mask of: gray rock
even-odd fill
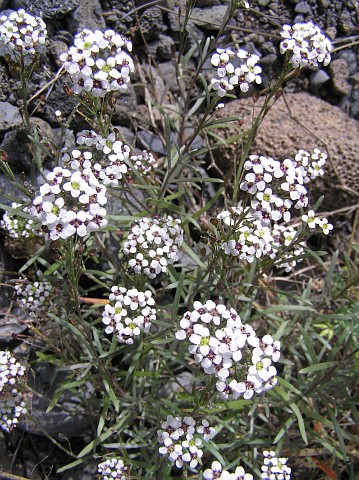
[[[322,10],[325,11],[327,10],[330,5],[331,1],[329,0],[318,0],[318,3]]]
[[[8,157],[8,162],[11,168],[15,172],[27,172],[30,170],[33,156],[31,152],[31,143],[27,131],[23,128],[16,128],[6,133],[0,146],[0,149],[4,150]]]
[[[171,60],[175,46],[175,44],[172,38],[166,35],[164,35],[160,34],[159,39],[156,43],[156,45],[155,56],[157,60],[162,61]]]
[[[330,79],[330,76],[323,70],[321,68],[310,74],[310,91],[318,95],[321,87]]]
[[[354,90],[351,97],[350,112],[352,117],[358,120],[359,120],[359,90]]]
[[[0,132],[3,132],[18,126],[22,124],[22,118],[18,108],[7,102],[0,102]]]
[[[186,52],[193,46],[204,41],[206,37],[202,30],[197,27],[191,18],[187,23],[185,31],[187,35],[185,49]],[[168,14],[168,19],[172,36],[173,39],[177,42],[179,41],[181,33],[183,30],[183,25],[180,25],[179,20],[179,16],[176,11]],[[198,53],[196,50],[193,55],[194,57],[198,57]]]
[[[61,16],[68,14],[76,8],[80,4],[80,0],[38,0],[35,2],[32,0],[26,0],[23,4],[23,8],[29,13],[40,16],[44,18],[53,18]]]
[[[131,146],[135,143],[135,136],[133,132],[128,128],[123,126],[119,126],[115,125],[114,127],[114,131],[118,133],[122,141],[128,145]]]
[[[304,2],[299,2],[295,7],[295,12],[301,14],[307,14],[311,13],[311,7],[307,3],[303,1]]]
[[[269,65],[275,63],[278,57],[276,54],[272,53],[267,55],[266,55],[260,59],[260,64],[264,64]]]
[[[138,131],[137,137],[140,143],[141,147],[145,149],[150,150],[160,155],[166,155],[166,148],[162,141],[160,137],[153,133],[149,131],[145,130]]]
[[[346,64],[348,65],[349,71],[350,76],[353,76],[357,74],[357,69],[358,63],[357,56],[354,51],[348,49],[344,49],[346,50],[343,50],[339,53],[338,57],[345,60]]]
[[[65,118],[68,118],[71,113],[78,103],[74,95],[69,95],[65,92],[65,88],[69,80],[66,75],[56,81],[46,102],[43,108],[42,115],[47,122],[58,125],[58,120],[55,114],[55,110],[60,110]]]
[[[55,40],[50,43],[50,47],[49,50],[50,56],[54,64],[57,68],[60,68],[63,64],[63,62],[59,59],[61,53],[67,52],[68,48],[67,44],[64,42],[60,40]]]
[[[142,34],[146,41],[150,41],[157,40],[162,32],[165,28],[163,21],[162,11],[158,7],[153,7],[145,10],[139,18],[140,29],[140,33]]]
[[[132,84],[129,84],[127,92],[119,95],[116,100],[114,114],[112,119],[112,123],[116,125],[128,126],[130,122],[130,117],[129,115],[135,111],[137,104],[137,98],[135,90]]]
[[[15,172],[26,172],[30,170],[32,163],[34,154],[29,134],[23,127],[17,127],[5,133],[3,140],[0,146],[7,154],[8,158],[8,162],[11,168]],[[56,138],[53,133],[51,128],[47,122],[40,118],[32,117],[31,122],[32,126],[35,127],[38,133],[39,141],[48,140],[49,144],[56,144]]]
[[[87,384],[76,390],[76,394],[68,390],[63,393],[59,399],[56,407],[49,412],[46,411],[57,388],[63,384],[67,376],[67,372],[57,372],[55,366],[45,363],[38,363],[32,367],[32,371],[33,375],[30,375],[28,381],[30,387],[33,388],[32,405],[31,411],[33,420],[27,417],[19,425],[20,428],[30,433],[38,435],[44,435],[43,429],[50,435],[70,438],[80,435],[88,430],[90,423],[81,404],[85,402],[91,395],[90,386]]]
[[[7,205],[11,205],[12,201],[20,200],[27,201],[24,194],[14,185],[10,181],[8,177],[4,174],[0,172],[0,203]],[[20,185],[24,184],[20,178],[19,175],[15,175],[17,181]]]
[[[344,10],[341,14],[339,18],[338,26],[342,33],[346,35],[350,35],[353,34],[357,32],[357,28],[353,22],[353,20],[349,11],[348,10]]]
[[[329,73],[330,71],[332,88],[333,92],[337,95],[344,96],[350,93],[351,87],[349,80],[349,70],[348,66],[346,62],[343,58],[333,60],[329,65],[328,69]]]
[[[258,0],[258,5],[263,7],[267,6],[270,2],[272,0]]]
[[[71,17],[68,21],[68,30],[74,34],[80,31],[85,28],[92,30],[96,30],[97,29],[102,30],[106,30],[106,24],[104,18],[102,14],[102,9],[99,0],[81,0],[79,6],[71,13]]]
[[[227,6],[223,5],[217,5],[212,7],[202,8],[193,7],[190,17],[194,24],[206,30],[213,31],[218,31],[222,22],[224,17],[227,10]]]

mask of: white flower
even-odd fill
[[[307,223],[310,229],[316,228],[316,226],[319,222],[319,218],[315,218],[315,213],[313,210],[309,210],[307,214],[302,215],[302,217],[301,217],[303,222]]]
[[[333,225],[327,222],[329,221],[325,218],[323,218],[318,220],[318,225],[322,230],[325,235],[328,235],[333,228]]]

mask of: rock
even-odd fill
[[[307,14],[311,13],[311,7],[305,2],[304,1],[297,3],[297,5],[295,7],[295,12],[301,14]]]
[[[310,74],[310,91],[315,94],[318,95],[322,86],[330,79],[330,77],[324,70],[320,69],[319,69]]]
[[[330,0],[318,0],[318,3],[321,9],[321,10],[325,12],[329,7],[331,2]]]
[[[58,125],[58,120],[55,114],[55,110],[60,110],[64,118],[68,118],[72,112],[76,107],[78,103],[76,97],[72,95],[68,95],[65,91],[66,85],[70,83],[67,75],[65,75],[58,79],[53,86],[50,95],[49,95],[41,113],[45,120],[52,124]]]
[[[25,0],[23,7],[30,14],[40,16],[45,19],[50,19],[68,14],[80,5],[80,0],[38,0],[35,2],[32,0]]]
[[[0,102],[0,132],[3,132],[18,126],[22,124],[22,118],[18,108],[7,102]]]
[[[57,388],[63,384],[67,376],[67,372],[57,372],[55,366],[43,362],[32,365],[32,374],[28,379],[29,386],[33,389],[31,412],[33,420],[29,417],[25,417],[23,421],[18,424],[20,428],[30,433],[38,435],[44,435],[43,430],[49,434],[55,436],[64,436],[68,438],[78,436],[87,431],[90,425],[89,419],[81,405],[91,396],[90,386],[87,384],[82,387],[77,388],[75,393],[66,389],[59,399],[57,405],[49,412],[46,411]]]
[[[172,38],[166,35],[161,34],[158,40],[148,45],[149,49],[151,53],[158,61],[162,61],[171,60],[175,48],[175,44]]]
[[[344,96],[349,94],[351,90],[351,86],[349,82],[349,69],[347,64],[345,60],[341,58],[334,60],[329,64],[328,71],[330,71],[332,88],[333,92],[337,95]]]
[[[271,0],[258,0],[258,5],[262,7],[265,7],[269,4]]]
[[[156,7],[145,10],[139,18],[140,31],[136,34],[139,36],[143,35],[144,39],[149,42],[158,39],[161,33],[165,28],[163,22],[163,18],[162,13],[160,9]]]
[[[137,106],[137,98],[135,90],[132,84],[129,84],[126,93],[121,94],[116,98],[114,116],[113,114],[112,123],[115,125],[119,125],[128,126],[130,123],[130,114],[134,112]]]
[[[211,6],[213,7],[201,8],[194,7],[191,12],[190,17],[194,24],[206,30],[213,31],[218,31],[227,11],[227,6],[223,5]]]
[[[205,40],[205,36],[201,29],[200,29],[195,25],[194,20],[190,18],[186,25],[186,29],[185,30],[187,35],[185,47],[185,52],[188,52],[192,46],[196,45],[200,42],[202,42]],[[178,43],[183,29],[183,25],[180,25],[178,12],[175,11],[168,14],[168,19],[172,38]],[[193,55],[194,57],[198,56],[198,52],[194,51]]]
[[[142,130],[137,133],[137,137],[139,141],[141,146],[143,149],[150,150],[160,155],[166,155],[166,148],[162,141],[160,137],[153,133],[146,130]]]
[[[18,127],[13,129],[5,134],[4,138],[0,146],[6,153],[8,157],[8,161],[10,166],[14,172],[30,171],[33,159],[34,151],[32,143],[29,137],[29,133],[22,127]],[[51,145],[56,145],[56,138],[49,124],[45,121],[39,118],[33,117],[31,120],[32,127],[36,127],[38,134],[38,140],[43,142],[47,140],[51,151]]]
[[[4,174],[0,172],[0,203],[4,205],[11,205],[11,201],[22,200],[25,202],[29,200],[24,195],[15,185],[11,183],[9,178]],[[20,178],[16,173],[15,177],[18,183],[22,186],[24,184]]]
[[[63,63],[60,59],[60,54],[68,51],[68,47],[66,43],[60,40],[55,40],[50,43],[50,47],[49,50],[50,56],[54,64],[57,68],[60,68],[63,64]]]
[[[317,147],[328,150],[330,158],[326,165],[327,171],[323,179],[317,179],[315,185],[318,190],[316,198],[323,192],[326,196],[326,205],[331,203],[337,207],[341,204],[346,204],[352,200],[348,192],[340,196],[340,191],[334,187],[343,185],[356,193],[359,189],[359,166],[358,153],[359,149],[358,122],[350,118],[339,108],[307,93],[302,92],[285,95],[286,103],[283,98],[279,98],[267,114],[260,127],[254,143],[250,152],[281,159],[288,157],[292,158],[299,149],[304,149],[310,151]],[[253,117],[253,108],[255,118],[263,104],[265,98],[261,97],[255,104],[252,99],[236,100],[225,105],[216,115],[220,118],[234,116],[242,117],[240,122],[232,123],[227,127],[219,129],[216,134],[225,139],[244,132],[250,127]],[[241,150],[241,142],[213,151],[217,163],[223,172],[228,172],[232,165],[233,159],[239,157]]]
[[[344,49],[346,50],[341,51],[338,56],[339,58],[344,59],[349,69],[349,72],[350,76],[354,76],[357,74],[358,70],[357,68],[358,64],[357,56],[354,51],[348,49]]]
[[[206,7],[211,6],[218,5],[222,2],[219,0],[195,0],[195,6],[200,7]]]
[[[68,30],[74,34],[80,31],[85,28],[95,31],[97,29],[102,30],[106,30],[106,24],[102,14],[102,9],[99,0],[81,0],[78,7],[71,13],[71,17],[68,22]]]
[[[344,35],[350,35],[356,33],[357,33],[357,29],[353,22],[351,15],[348,10],[343,10],[339,18],[339,20],[338,24],[339,28]]]

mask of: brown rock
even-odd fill
[[[349,195],[358,195],[359,189],[359,122],[350,118],[341,110],[314,96],[301,92],[302,93],[286,94],[284,98],[280,97],[269,111],[260,126],[250,152],[279,159],[292,158],[299,149],[312,150],[316,147],[328,152],[327,170],[322,182],[316,181],[315,187],[318,191],[317,195],[335,192],[335,187],[344,192],[342,200],[338,196],[333,199],[336,207],[337,202],[345,203],[353,200]],[[244,133],[250,129],[253,121],[257,117],[265,99],[261,97],[255,104],[251,98],[232,101],[217,113],[218,118],[234,116],[242,117],[240,121],[230,123],[215,132],[220,136],[230,142],[230,138]],[[238,140],[213,151],[216,163],[223,172],[228,172],[232,167],[234,158],[240,159],[242,141]]]
[[[334,93],[341,96],[344,96],[350,93],[349,74],[349,69],[347,64],[344,59],[336,59],[331,62],[328,68],[331,78],[332,88]]]

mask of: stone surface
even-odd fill
[[[350,12],[347,10],[343,10],[339,18],[339,28],[342,33],[346,35],[350,35],[352,34],[357,33],[357,28],[353,22]]]
[[[304,14],[308,14],[312,11],[311,10],[310,4],[309,6],[307,2],[302,1],[302,2],[297,3],[297,4],[295,7],[295,12],[298,13]]]
[[[96,30],[97,29],[102,30],[106,30],[106,24],[103,16],[102,15],[102,9],[99,0],[81,0],[78,7],[71,13],[71,17],[68,22],[68,30],[74,34],[80,31],[85,28],[92,30]]]
[[[351,87],[349,83],[349,69],[347,64],[344,59],[334,59],[329,65],[328,69],[330,73],[333,93],[338,94],[336,95],[344,96],[350,93]]]
[[[268,112],[260,127],[253,146],[250,152],[281,159],[288,157],[292,158],[299,149],[311,150],[318,147],[328,151],[330,158],[327,162],[327,171],[320,188],[322,192],[331,194],[336,192],[332,200],[337,203],[350,201],[350,197],[347,192],[343,199],[339,199],[338,193],[335,189],[336,186],[344,186],[356,192],[359,190],[359,123],[346,115],[343,111],[312,95],[302,92],[287,95],[283,98],[279,98],[273,107]],[[215,131],[223,138],[229,138],[234,135],[245,132],[250,127],[253,117],[253,109],[255,119],[265,99],[261,97],[255,104],[252,99],[244,99],[231,102],[218,112],[217,117],[240,116],[242,121],[230,123],[228,127]],[[239,142],[213,151],[217,163],[224,173],[231,168],[235,157],[239,158],[241,151],[241,143]]]
[[[23,8],[29,13],[40,16],[46,19],[49,19],[67,14],[74,10],[80,4],[80,0],[39,0],[35,1],[31,0],[26,0],[24,3]]]
[[[9,164],[14,172],[18,172],[29,171],[31,167],[33,156],[33,148],[27,131],[21,127],[16,127],[6,133],[0,146],[7,154]],[[46,146],[55,145],[56,143],[56,138],[49,124],[42,119],[34,117],[31,120],[32,126],[37,128],[38,140],[44,142],[42,141],[49,140]]]
[[[213,31],[218,31],[227,11],[227,6],[223,5],[217,5],[211,7],[203,8],[199,8],[195,7],[192,11],[190,17],[194,24],[206,30]]]
[[[54,64],[57,68],[60,68],[63,64],[63,62],[59,59],[61,53],[66,52],[68,51],[68,47],[66,43],[60,40],[56,40],[52,42],[51,41],[49,50],[50,56]]]
[[[92,394],[86,391],[86,385],[74,393],[66,389],[59,399],[56,406],[49,413],[47,410],[51,400],[55,393],[56,389],[62,385],[66,378],[67,372],[57,372],[55,366],[45,363],[38,363],[32,367],[32,374],[28,380],[29,385],[33,388],[32,405],[31,411],[33,420],[29,417],[24,418],[19,427],[30,433],[38,435],[44,435],[43,429],[49,434],[55,436],[60,434],[69,438],[80,435],[86,431],[89,427],[89,420],[80,404],[84,401],[84,396]]]
[[[18,126],[22,124],[22,119],[18,108],[14,106],[8,102],[0,102],[0,132],[3,132]]]
[[[139,36],[142,35],[146,41],[150,41],[157,40],[164,29],[162,12],[159,8],[155,7],[147,9],[140,15],[139,20],[140,31],[136,32]]]
[[[327,72],[321,69],[319,69],[315,71],[310,75],[310,91],[315,94],[318,95],[322,86],[330,79],[330,77],[327,73]]]

